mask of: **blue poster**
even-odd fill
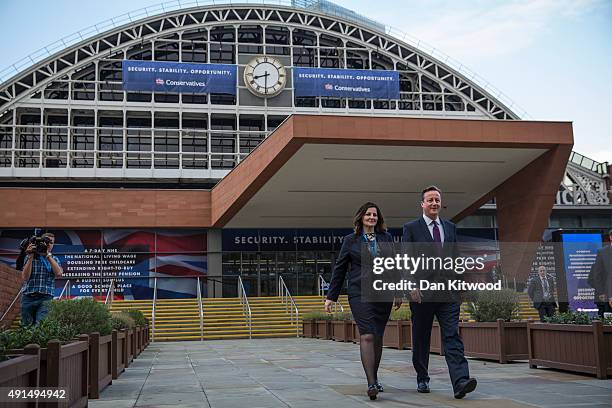
[[[370,70],[331,69],[319,68],[293,68],[293,80],[295,96],[300,97],[316,96],[358,98],[363,99],[380,99],[391,100],[400,98],[399,73],[396,71]]]
[[[594,303],[594,290],[588,283],[588,276],[592,266],[595,261],[598,249],[602,248],[602,239],[600,234],[562,234],[564,267],[567,286],[567,293],[570,310],[577,311],[597,311],[597,307]]]
[[[204,64],[149,61],[123,60],[123,89],[129,91],[175,92],[180,93],[218,93],[235,95],[237,84],[237,66],[225,64]]]

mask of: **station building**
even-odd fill
[[[194,283],[183,277],[202,276],[204,297],[236,297],[239,275],[249,296],[277,295],[280,275],[293,295],[318,294],[322,278],[329,279],[342,236],[350,231],[353,212],[366,200],[380,204],[392,233],[399,238],[402,224],[420,215],[420,190],[435,183],[444,191],[445,216],[458,223],[462,236],[491,241],[539,241],[555,228],[604,230],[612,225],[609,167],[574,152],[571,123],[525,121],[500,99],[460,70],[394,35],[390,28],[327,1],[296,0],[279,4],[214,4],[150,14],[75,42],[5,78],[0,85],[0,261],[14,265],[19,242],[39,227],[56,233],[56,250],[75,294],[94,294],[114,279],[120,296],[127,298],[176,297],[195,296]],[[235,93],[145,90],[126,87],[126,64],[222,64],[236,67]],[[396,74],[399,92],[394,99],[308,95],[296,91],[295,71],[302,69],[387,71]],[[273,64],[284,81],[276,87],[255,83],[259,63]],[[517,259],[508,268],[517,279],[524,280],[527,259]],[[152,277],[164,278],[154,288]]]

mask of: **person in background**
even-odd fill
[[[533,307],[538,310],[541,322],[545,322],[545,317],[549,317],[554,315],[556,309],[555,288],[554,280],[551,276],[547,275],[546,266],[538,266],[538,277],[531,280],[528,287],[528,293],[533,302]]]
[[[55,277],[61,277],[63,272],[58,259],[52,254],[55,238],[53,234],[49,233],[44,233],[41,238],[46,244],[42,245],[38,245],[31,243],[27,246],[25,261],[23,269],[23,279],[25,286],[22,294],[21,305],[21,323],[25,326],[34,325],[40,322],[47,316],[49,305],[54,296],[55,286]]]
[[[595,262],[592,266],[588,279],[589,284],[595,289],[595,303],[598,307],[598,313],[600,318],[604,318],[604,313],[608,313],[612,312],[612,228],[608,232],[608,237],[609,245],[606,245],[598,251]]]

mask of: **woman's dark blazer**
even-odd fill
[[[341,249],[336,260],[332,275],[328,292],[327,299],[337,301],[339,296],[348,271],[348,299],[357,296],[361,296],[361,284],[362,262],[361,256],[362,246],[365,242],[362,235],[356,236],[353,232],[343,238]],[[387,232],[382,233],[376,233],[376,239],[380,249],[380,256],[392,256],[393,250],[393,236]]]

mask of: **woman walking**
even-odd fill
[[[354,232],[344,237],[341,249],[335,264],[325,305],[325,311],[331,312],[332,304],[337,301],[348,271],[348,298],[352,313],[358,327],[360,336],[360,352],[362,364],[366,375],[368,386],[367,394],[371,400],[376,400],[378,392],[383,392],[383,388],[378,379],[377,373],[382,354],[382,340],[385,328],[388,321],[393,304],[392,302],[370,302],[362,301],[362,292],[361,287],[362,273],[372,273],[365,264],[371,257],[390,255],[393,245],[393,238],[386,230],[383,215],[378,206],[371,202],[367,202],[358,209],[353,220]],[[365,244],[367,249],[368,260],[362,258],[362,248]],[[396,310],[401,306],[401,299],[396,298],[395,303]]]

